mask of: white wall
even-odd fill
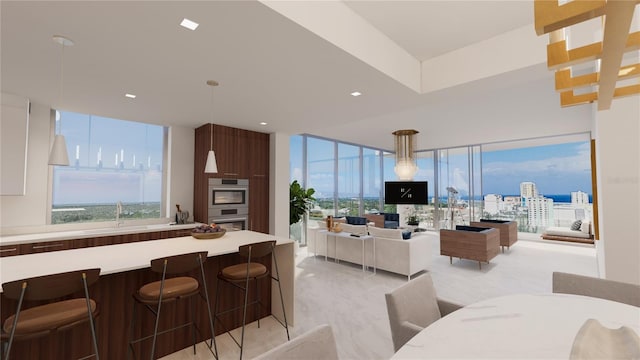
[[[604,253],[604,275],[607,279],[640,284],[640,228],[638,224],[640,220],[640,96],[633,96],[628,98],[614,99],[610,110],[596,112],[596,142],[600,236],[602,244],[598,244],[599,254]]]
[[[51,111],[49,106],[32,102],[29,126],[26,194],[22,196],[0,196],[0,233],[4,234],[17,233],[32,233],[46,231],[66,230],[70,225],[48,225],[47,213],[48,203],[50,168],[47,164],[52,135],[51,124]],[[172,211],[167,215],[172,218],[175,213],[175,203],[180,204],[186,210],[193,212],[193,175],[194,129],[176,127],[171,129],[170,134],[169,158],[171,162],[168,169],[171,181],[168,185],[170,197],[167,206]]]
[[[173,219],[176,211],[176,204],[181,204],[181,211],[188,211],[190,214],[190,220],[193,220],[194,170],[195,129],[184,127],[172,126],[169,132],[169,163],[168,170],[169,174],[167,186],[168,189],[167,216]]]
[[[269,229],[270,234],[280,237],[289,238],[289,192],[290,166],[289,162],[290,142],[289,135],[278,133],[272,133],[270,137],[270,197],[269,201],[270,223]]]
[[[32,102],[28,136],[26,192],[24,196],[0,196],[0,227],[20,227],[46,224],[47,204],[47,198],[48,190],[47,183],[49,175],[48,156],[50,147],[51,129],[51,114],[48,106]]]

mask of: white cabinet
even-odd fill
[[[0,129],[0,195],[25,195],[26,185],[27,153],[29,116],[29,99],[11,94],[1,93]]]

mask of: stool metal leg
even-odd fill
[[[161,309],[164,286],[165,279],[166,273],[167,261],[165,258],[164,264],[164,268],[161,281],[160,288],[158,303],[153,338],[152,344],[151,355],[150,360],[154,360],[156,343]]]
[[[240,352],[240,360],[242,360],[243,350],[244,338],[246,319],[246,313],[248,301],[248,297],[249,275],[249,267],[251,260],[251,247],[249,247],[247,267],[246,272],[247,276],[245,282],[244,293],[245,291],[243,310],[243,315],[242,326]]]
[[[193,342],[193,353],[195,356],[196,352],[196,326],[195,319],[196,321],[195,312],[195,304],[194,306],[195,297],[191,297],[190,303],[191,321],[192,323],[191,330]]]
[[[201,258],[199,258],[201,274],[201,278],[204,290],[205,300],[206,298],[207,310],[210,324],[211,338],[211,345],[209,345],[209,349],[214,348],[214,356],[217,360],[218,358],[217,346],[215,340],[214,321],[212,316],[210,303],[208,290],[204,271],[203,262]],[[218,295],[217,286],[216,284],[216,296]],[[217,301],[216,304],[217,306]]]
[[[9,360],[9,358],[11,347],[13,341],[18,320],[22,304],[27,287],[27,282],[23,282],[20,296],[16,313],[15,315],[13,324],[8,343],[6,347],[6,349],[5,360]]]
[[[88,290],[86,273],[82,273],[82,277],[85,294],[86,302],[88,311],[89,323],[91,330],[92,339],[95,353],[95,358],[98,360],[100,359],[98,351],[98,348],[95,328],[93,318],[93,314],[91,310],[90,301]]]
[[[133,344],[134,340],[135,323],[136,315],[136,302],[134,299],[133,303],[132,312],[132,317],[130,323],[130,327],[129,346],[129,350],[127,354],[127,359],[128,359],[132,358],[129,356],[135,355]]]

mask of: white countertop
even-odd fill
[[[293,239],[279,238],[272,235],[244,230],[244,231],[227,232],[223,237],[218,239],[202,240],[196,239],[190,236],[94,247],[6,257],[0,259],[0,284],[15,280],[55,273],[71,271],[88,268],[101,268],[101,275],[128,271],[148,267],[152,259],[185,253],[207,251],[209,256],[221,255],[237,252],[240,245],[263,241],[276,240],[278,245],[293,243]]]
[[[20,235],[0,236],[0,246],[25,244],[61,240],[68,240],[117,235],[139,233],[163,231],[186,229],[194,228],[201,223],[192,223],[190,224],[161,224],[134,226],[128,226],[81,230],[62,231],[52,232],[46,232]]]
[[[577,333],[586,320],[595,319],[608,328],[615,329],[625,325],[640,334],[640,308],[625,304],[597,298],[566,294],[549,294],[529,295],[521,294],[498,297],[469,305],[446,316],[430,325],[415,336],[394,354],[391,360],[410,359],[457,359],[470,358],[493,359],[568,359]]]

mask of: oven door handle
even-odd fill
[[[214,217],[212,218],[213,222],[219,222],[224,223],[228,222],[241,221],[248,221],[248,217],[231,218],[223,217]]]
[[[240,186],[236,187],[211,187],[210,189],[214,191],[247,191],[248,189],[248,187],[244,186]]]

